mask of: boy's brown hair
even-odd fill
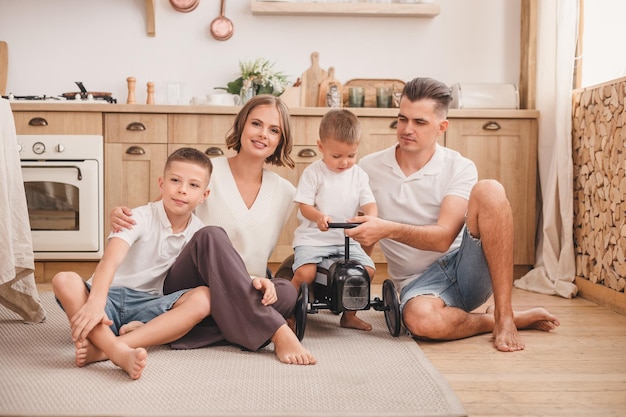
[[[320,122],[319,133],[320,140],[323,142],[326,140],[331,138],[340,142],[351,144],[359,143],[361,136],[361,126],[357,116],[348,110],[344,109],[332,109],[325,114]]]
[[[210,158],[204,153],[194,148],[188,147],[183,147],[176,150],[169,155],[164,168],[164,171],[168,170],[171,164],[171,162],[176,161],[192,163],[206,169],[208,173],[208,179],[211,176],[213,167]]]

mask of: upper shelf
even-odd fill
[[[265,1],[251,0],[250,5],[251,11],[253,15],[273,15],[296,16],[360,16],[383,17],[417,17],[432,18],[436,16],[440,13],[440,8],[438,4],[432,3],[366,3],[362,2],[354,3],[327,3],[305,2],[273,1]]]

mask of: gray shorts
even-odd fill
[[[294,262],[292,268],[294,272],[301,266],[305,264],[318,264],[328,258],[341,258],[345,257],[345,245],[315,246],[302,245],[294,248]],[[363,265],[375,269],[375,264],[358,243],[350,243],[349,248],[349,259],[357,261]]]
[[[133,321],[139,321],[145,323],[171,309],[173,305],[188,289],[180,290],[167,295],[156,295],[123,287],[111,287],[109,290],[105,307],[105,312],[109,318],[114,322],[110,327],[115,335],[119,335],[119,330],[123,325]],[[85,283],[89,291],[90,289],[89,284]]]
[[[465,230],[461,244],[458,249],[446,254],[440,258],[411,283],[403,288],[400,295],[401,310],[410,299],[422,295],[431,295],[441,298],[447,306],[456,307],[468,312],[484,304],[493,293],[490,275],[480,240],[473,237]]]

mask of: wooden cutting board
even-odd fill
[[[6,95],[6,91],[8,74],[8,44],[4,41],[0,41],[0,95]]]
[[[314,51],[311,55],[311,67],[302,74],[301,81],[301,101],[300,103],[302,107],[315,107],[318,105],[319,87],[320,83],[327,77],[327,72],[319,66],[319,53]]]

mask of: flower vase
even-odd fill
[[[248,80],[245,80],[242,87],[240,92],[241,100],[242,104],[244,104],[255,95],[253,83]]]

